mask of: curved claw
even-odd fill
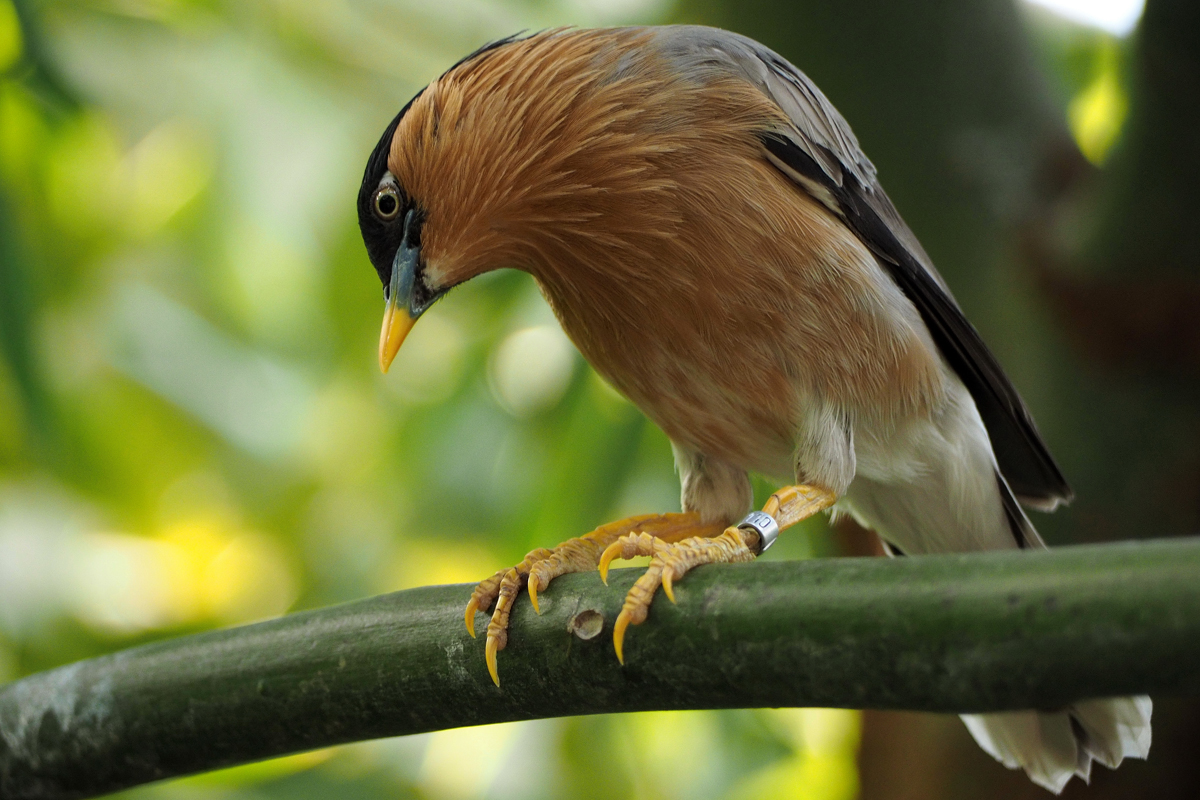
[[[474,623],[475,615],[478,609],[478,601],[473,595],[466,608],[465,615],[465,622],[467,630],[472,638],[476,638]]]
[[[676,601],[673,591],[673,573],[669,567],[663,571],[661,578],[661,585],[664,592],[670,601],[674,604]]]
[[[620,557],[623,549],[623,544],[618,540],[605,549],[600,558],[598,565],[598,571],[603,582],[607,585],[607,576],[610,562]]]
[[[627,627],[630,623],[630,616],[627,611],[623,609],[618,616],[615,622],[613,634],[614,647],[619,663],[624,666],[623,649],[623,641]]]
[[[498,675],[497,664],[498,640],[489,636],[485,648],[485,659],[489,673],[495,685],[499,687],[500,683]]]
[[[538,579],[530,574],[527,584],[527,591],[532,605],[536,614],[541,615],[538,598]]]

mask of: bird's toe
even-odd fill
[[[676,543],[670,543],[644,535],[632,534],[625,536],[607,548],[601,559],[601,572],[616,558],[631,558],[638,555],[652,555],[651,563],[627,594],[621,611],[614,626],[614,648],[620,662],[624,663],[623,643],[627,628],[645,621],[655,593],[661,585],[669,599],[674,602],[674,581],[682,577],[693,568],[702,564],[752,561],[757,555],[747,543],[745,531],[731,527],[718,536],[711,538],[692,538]]]
[[[720,531],[719,525],[701,522],[695,513],[668,513],[637,516],[607,524],[584,536],[569,540],[552,549],[540,548],[532,551],[515,567],[500,571],[477,585],[465,610],[465,624],[471,635],[475,636],[476,613],[494,608],[487,629],[485,656],[491,678],[498,686],[497,655],[507,644],[509,620],[513,606],[522,589],[527,589],[535,611],[541,612],[540,595],[555,578],[567,573],[588,571],[600,566],[602,577],[606,577],[608,564],[615,558],[630,558],[640,554],[652,555],[658,546],[690,536],[712,536]],[[639,623],[645,616],[645,609],[626,616],[622,626]],[[657,581],[647,595],[646,606],[658,585]],[[678,577],[683,572],[675,572],[671,577]]]

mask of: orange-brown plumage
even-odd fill
[[[449,288],[489,270],[512,267],[532,273],[566,331],[592,365],[657,423],[671,439],[682,484],[682,513],[629,518],[529,557],[478,585],[465,614],[473,636],[475,612],[494,606],[485,651],[493,681],[513,602],[527,583],[532,599],[558,574],[606,566],[614,556],[653,555],[613,627],[619,659],[626,626],[644,621],[653,595],[696,564],[752,560],[775,535],[759,515],[729,529],[751,506],[749,471],[796,480],[763,507],[767,520],[782,528],[833,503],[879,533],[893,551],[909,554],[1044,546],[1017,500],[1048,510],[1072,496],[1017,393],[884,193],[847,124],[807,78],[778,55],[743,37],[705,27],[551,31],[490,45],[449,70],[402,111],[371,156],[359,197],[359,218],[368,252],[389,297],[379,355],[385,369],[416,318]],[[1114,767],[1126,755],[1144,756],[1149,746],[1149,698],[1125,698],[1073,706],[1061,711],[963,717],[986,751],[1056,791],[1075,773],[1086,777],[1093,758]]]
[[[828,210],[766,161],[756,131],[785,124],[780,110],[752,86],[730,79],[694,81],[669,74],[670,65],[647,46],[648,32],[629,30],[551,32],[512,44],[450,71],[424,91],[397,126],[388,161],[389,169],[428,217],[421,236],[427,272],[436,282],[453,285],[490,269],[514,267],[534,274],[565,329],[592,365],[651,416],[674,440],[747,469],[790,473],[797,402],[812,392],[860,413],[884,416],[927,414],[943,391],[940,366],[917,317],[897,318],[859,264],[871,260],[864,245]],[[637,65],[618,64],[632,51],[640,54]]]

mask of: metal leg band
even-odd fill
[[[759,535],[761,545],[759,549],[759,554],[765,552],[778,538],[780,531],[778,523],[772,516],[761,511],[751,511],[737,526],[738,528],[753,531]]]

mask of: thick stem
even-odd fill
[[[1135,693],[1200,691],[1200,538],[1026,552],[745,564],[698,568],[676,585],[677,606],[659,596],[646,623],[629,632],[623,669],[612,652],[611,625],[638,570],[615,571],[606,588],[595,574],[564,575],[543,592],[539,617],[522,598],[516,605],[509,646],[501,655],[499,689],[487,677],[482,642],[470,639],[461,622],[471,586],[426,587],[248,626],[155,643],[31,676],[0,689],[0,796],[7,799],[86,797],[159,779],[345,742],[501,721],[620,711],[775,706],[841,706],[964,712],[1060,706],[1084,698]],[[596,613],[603,618],[602,635],[595,635]]]

